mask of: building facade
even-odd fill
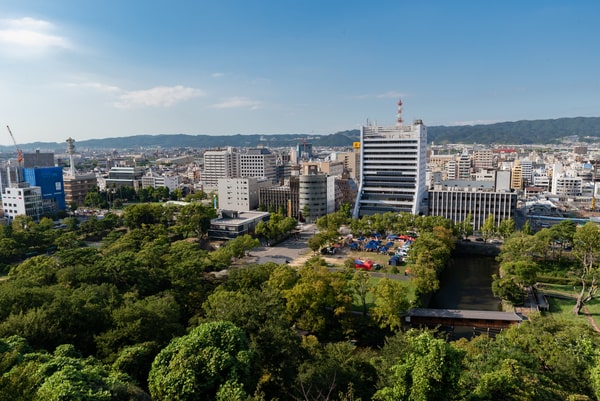
[[[32,217],[35,221],[39,221],[43,213],[42,192],[41,187],[31,187],[26,183],[22,183],[11,187],[6,187],[2,195],[2,204],[5,216],[11,221],[18,215],[24,215]]]
[[[54,158],[54,153],[43,153],[38,150],[36,152],[30,153],[23,153],[23,168],[48,167],[55,167]]]
[[[64,175],[63,178],[65,198],[65,202],[68,204],[75,202],[78,206],[84,205],[86,195],[97,187],[98,183],[96,175],[92,173],[86,174]]]
[[[110,190],[115,188],[126,187],[131,187],[137,190],[140,188],[141,183],[141,179],[143,175],[144,171],[142,168],[134,167],[112,167],[108,174],[108,178],[105,179],[105,189]]]
[[[42,201],[43,205],[41,213],[49,215],[66,209],[66,203],[63,179],[63,172],[61,167],[37,167],[35,168],[23,168],[24,180],[32,187],[39,187],[41,190]]]
[[[426,126],[420,120],[416,120],[412,125],[399,125],[394,127],[364,126],[361,130],[361,174],[360,183],[354,210],[354,216],[358,217],[391,211],[396,212],[406,212],[417,214],[421,211],[422,202],[426,195],[426,154],[427,132]]]
[[[239,211],[249,211],[257,209],[259,205],[259,192],[261,187],[269,187],[273,185],[271,181],[254,177],[249,177],[245,178],[240,178],[218,179],[218,195],[219,209]]]
[[[181,181],[181,175],[171,175],[167,176],[163,175],[159,175],[150,171],[141,177],[141,184],[142,188],[155,188],[164,187],[168,188],[171,193],[180,187]]]
[[[234,148],[230,147],[224,150],[212,150],[204,152],[204,162],[203,183],[206,187],[214,189],[218,187],[218,179],[223,178],[235,178],[239,177],[239,152]]]
[[[317,218],[326,215],[328,212],[328,176],[321,174],[315,174],[311,175],[303,175],[299,176],[299,208],[302,216],[302,220],[306,221],[310,223],[315,222]]]
[[[264,187],[259,189],[259,206],[262,210],[273,211],[285,210],[287,216],[299,219],[299,177],[297,176],[290,177],[286,185],[274,187]]]
[[[491,149],[480,149],[473,152],[473,162],[474,168],[478,170],[481,169],[492,169],[494,166],[494,157],[493,153]]]
[[[243,212],[219,210],[218,217],[211,220],[211,224],[208,233],[208,238],[213,239],[229,240],[248,234],[252,234],[260,221],[268,222],[270,218],[270,214],[267,212],[249,211]]]
[[[239,159],[240,162],[239,167],[239,177],[245,178],[246,177],[265,177],[273,182],[277,182],[277,156],[269,150],[265,148],[258,148],[254,149],[248,149],[246,153],[241,153]]]
[[[473,217],[473,227],[476,231],[480,229],[488,216],[492,213],[497,226],[502,221],[510,218],[514,219],[517,207],[517,194],[509,192],[478,191],[470,188],[469,189],[447,190],[437,190],[429,191],[428,204],[428,215],[442,216],[456,223],[464,222],[470,212]]]

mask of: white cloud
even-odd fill
[[[113,85],[109,85],[97,82],[83,82],[81,83],[70,83],[66,84],[67,87],[74,88],[91,89],[99,92],[106,93],[113,93],[120,92],[123,90],[118,87]]]
[[[403,98],[407,96],[407,94],[399,92],[393,91],[388,91],[390,92],[386,92],[377,94],[363,94],[354,96],[353,98],[358,99],[385,99],[392,98],[394,99]]]
[[[234,97],[225,100],[212,106],[214,108],[220,109],[237,108],[246,108],[251,110],[255,110],[260,108],[261,102],[241,97]]]
[[[402,93],[393,91],[389,91],[391,92],[387,92],[375,95],[376,98],[393,98],[397,99],[398,98],[405,97],[406,95]]]
[[[5,54],[16,56],[27,56],[38,55],[52,49],[68,49],[72,47],[70,41],[65,37],[55,33],[56,28],[53,24],[47,21],[27,17],[19,19],[8,19],[0,20],[0,47]]]
[[[180,102],[204,95],[204,92],[198,89],[178,85],[173,87],[160,86],[144,90],[134,91],[128,91],[120,95],[118,101],[114,106],[121,108],[144,107],[169,107]]]
[[[225,74],[225,73],[220,72],[216,72],[210,75],[212,76],[210,77],[215,78],[220,78],[226,75]]]

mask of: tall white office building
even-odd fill
[[[276,167],[277,163],[277,156],[268,149],[264,148],[257,148],[253,149],[248,149],[245,153],[241,153],[239,157],[239,177],[264,177],[272,181],[276,181],[277,175]]]
[[[365,126],[361,129],[360,184],[354,210],[354,216],[358,217],[391,211],[396,212],[407,212],[418,214],[422,207],[426,207],[423,202],[427,192],[426,181],[426,155],[427,129],[421,120],[417,120],[411,125],[403,125],[399,109],[398,125],[394,127]]]
[[[234,178],[239,177],[239,161],[240,155],[237,149],[230,147],[224,150],[209,150],[204,152],[204,175],[203,173],[205,187],[216,189],[218,186],[218,180],[222,178]]]

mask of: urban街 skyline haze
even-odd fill
[[[78,140],[148,134],[327,134],[360,127],[368,120],[384,126],[396,123],[396,101],[402,97],[404,122],[420,119],[427,125],[459,125],[580,116],[599,116],[600,104],[599,56],[595,43],[600,34],[600,3],[587,1],[423,2],[393,1],[217,1],[127,1],[24,0],[0,3],[0,124],[10,126],[18,142],[62,142],[70,136]],[[0,146],[13,144],[4,126]]]

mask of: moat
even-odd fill
[[[440,276],[440,289],[431,299],[429,308],[452,309],[463,309],[480,310],[501,311],[500,299],[493,296],[491,285],[492,281],[492,274],[498,273],[498,264],[494,257],[468,254],[461,253],[453,256],[452,260]]]

